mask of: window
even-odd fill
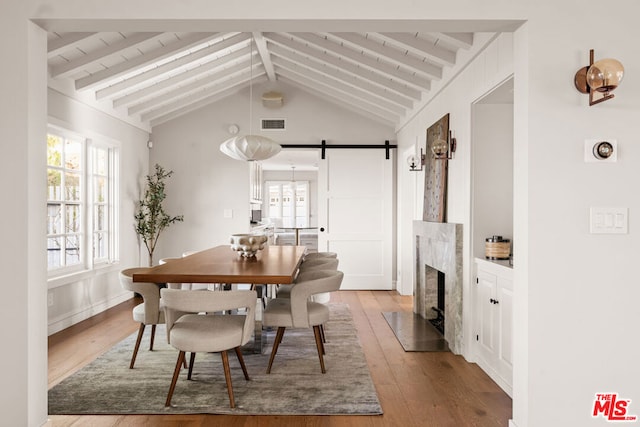
[[[283,228],[298,227],[309,227],[309,185],[308,181],[283,182],[269,181],[266,184],[268,190],[269,204],[268,216],[272,219],[276,219],[281,220]]]
[[[47,237],[48,269],[51,275],[67,274],[76,271],[91,269],[97,265],[111,262],[117,258],[117,223],[115,215],[115,181],[117,162],[117,152],[114,146],[95,143],[88,139],[58,128],[50,128],[47,137]]]

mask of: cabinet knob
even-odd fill
[[[325,228],[324,227],[320,227],[320,232],[324,232],[325,230]]]

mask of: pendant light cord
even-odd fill
[[[253,34],[250,43],[250,84],[249,107],[250,118],[249,129],[249,135],[252,135],[252,91],[253,69],[253,45],[254,39]]]

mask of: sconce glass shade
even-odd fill
[[[624,74],[624,67],[620,62],[614,59],[603,59],[593,63],[589,68],[586,75],[587,83],[591,89],[600,92],[609,92],[615,89],[620,83]]]
[[[240,137],[233,137],[223,142],[220,146],[220,151],[226,155],[236,160],[247,161],[264,160],[272,157],[281,151],[281,146],[270,139],[259,135],[247,135]]]
[[[433,142],[432,149],[432,151],[436,158],[439,158],[446,157],[448,152],[448,142],[442,139],[437,139],[437,140]]]

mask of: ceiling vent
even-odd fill
[[[285,130],[285,119],[261,119],[261,130]]]
[[[280,108],[283,104],[283,95],[279,92],[274,91],[265,92],[262,96],[262,102],[264,107],[271,108]]]

